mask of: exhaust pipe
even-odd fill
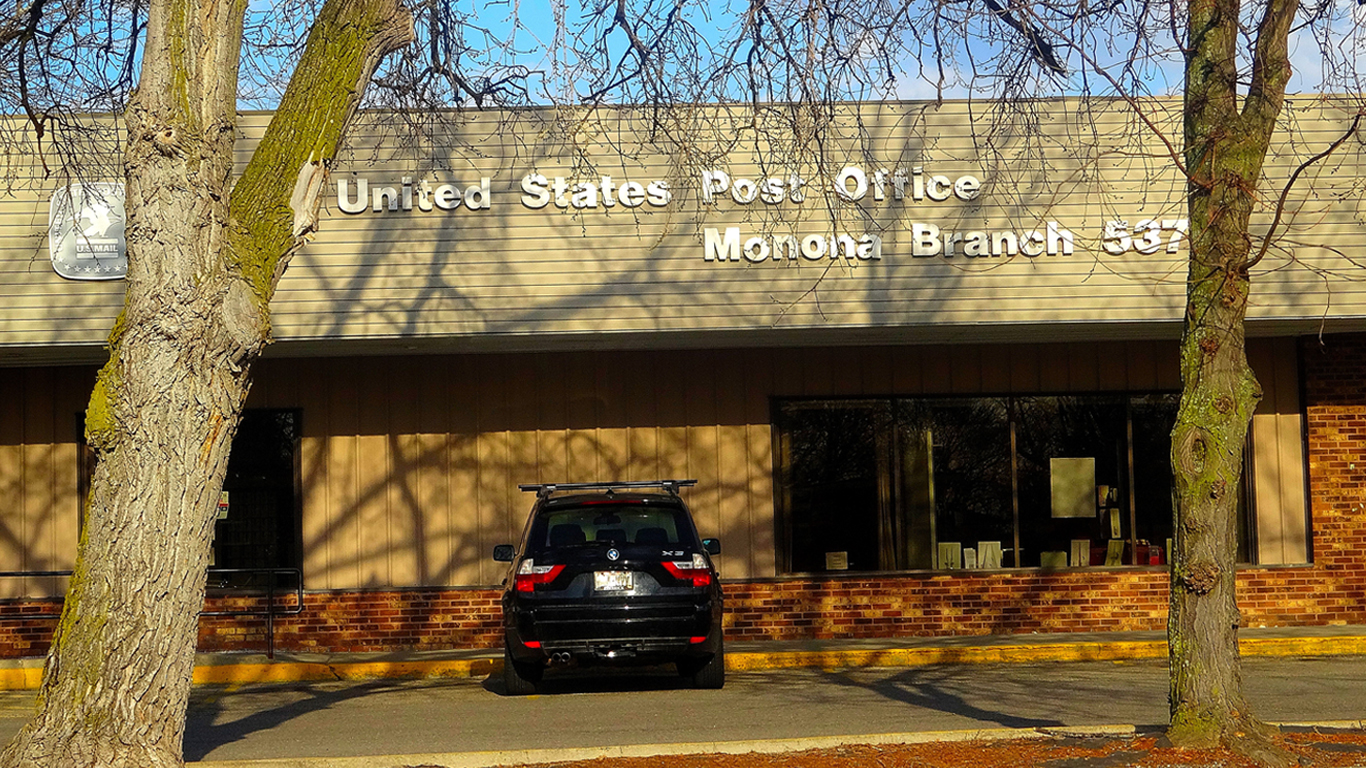
[[[555,664],[568,664],[571,660],[571,655],[567,652],[557,652],[551,655],[551,662]]]

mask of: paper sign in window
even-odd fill
[[[1056,518],[1093,518],[1096,514],[1096,504],[1097,492],[1095,480],[1095,460],[1092,456],[1082,458],[1050,458],[1051,504],[1051,517]]]

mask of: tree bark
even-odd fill
[[[1191,234],[1185,322],[1181,347],[1182,397],[1172,441],[1172,464],[1179,501],[1174,523],[1175,551],[1171,569],[1169,626],[1171,739],[1177,746],[1230,746],[1264,765],[1290,765],[1289,755],[1272,741],[1274,730],[1254,718],[1243,695],[1237,635],[1239,616],[1236,599],[1237,507],[1245,440],[1262,391],[1246,360],[1244,323],[1250,287],[1248,268],[1251,251],[1249,224],[1264,161],[1289,77],[1286,38],[1297,6],[1295,0],[1270,0],[1257,31],[1252,84],[1245,98],[1238,95],[1237,49],[1240,0],[1196,0],[1190,6],[1185,97],[1185,154]]]
[[[248,390],[250,365],[269,340],[269,299],[291,256],[313,228],[326,172],[380,58],[412,40],[412,19],[396,0],[328,0],[314,25],[305,52],[271,126],[240,181],[230,189],[238,64],[246,0],[167,0],[151,4],[141,83],[126,116],[129,139],[125,159],[129,262],[125,307],[110,336],[110,359],[101,371],[86,414],[87,438],[99,456],[85,513],[77,562],[44,672],[37,713],[0,755],[0,765],[62,768],[183,766],[183,733],[216,506],[233,437]]]

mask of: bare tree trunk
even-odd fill
[[[1172,462],[1179,502],[1175,522],[1175,555],[1172,561],[1169,625],[1171,740],[1179,746],[1230,746],[1264,765],[1289,765],[1291,757],[1271,740],[1275,731],[1254,718],[1243,695],[1237,639],[1239,616],[1236,600],[1237,498],[1248,426],[1263,392],[1246,360],[1244,322],[1249,293],[1250,239],[1249,222],[1264,161],[1289,76],[1285,39],[1296,8],[1296,0],[1269,0],[1258,29],[1251,88],[1243,99],[1238,94],[1236,50],[1240,15],[1239,0],[1199,0],[1191,4],[1185,92],[1185,157],[1192,238],[1181,361],[1183,392],[1172,442]]]
[[[216,506],[234,433],[249,386],[249,366],[269,339],[268,301],[291,256],[313,227],[327,169],[379,59],[412,40],[412,18],[395,0],[330,0],[323,8],[280,109],[242,179],[229,193],[239,52],[245,0],[172,0],[152,4],[140,89],[126,116],[130,139],[126,156],[129,269],[125,307],[110,337],[110,360],[102,369],[87,412],[87,435],[98,456],[74,575],[47,660],[37,713],[0,756],[2,766],[91,766],[181,766],[184,725]]]

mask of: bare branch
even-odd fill
[[[984,0],[995,15],[1024,36],[1035,59],[1040,63],[1058,74],[1066,74],[1066,68],[1059,62],[1054,53],[1052,44],[1042,38],[1032,26],[1020,20],[1008,9],[1001,5],[995,0]]]
[[[1290,191],[1302,173],[1312,165],[1327,157],[1355,134],[1366,111],[1358,111],[1346,132],[1323,151],[1309,158],[1297,167],[1283,188],[1276,206],[1273,220],[1264,238],[1258,254],[1247,262],[1246,268],[1250,269],[1262,261],[1274,239],[1275,233],[1282,218]]]

